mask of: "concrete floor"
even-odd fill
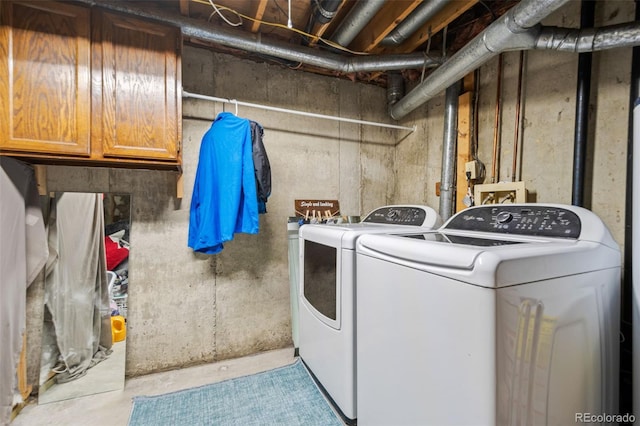
[[[295,361],[293,347],[261,353],[246,357],[228,360],[210,364],[142,376],[126,380],[124,390],[114,391],[39,405],[36,400],[24,407],[10,426],[24,426],[45,425],[84,426],[90,424],[96,426],[127,426],[132,404],[132,398],[136,396],[145,396],[162,394],[212,383],[232,378],[253,374],[289,364]]]

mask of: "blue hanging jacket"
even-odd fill
[[[252,155],[252,138],[249,120],[237,117],[231,113],[223,112],[218,115],[202,140],[190,209],[190,216],[188,244],[194,251],[210,254],[219,253],[223,248],[223,242],[232,240],[235,233],[239,232],[257,235],[259,228],[258,207],[254,167]]]

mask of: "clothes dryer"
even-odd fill
[[[364,235],[357,240],[357,389],[358,425],[528,424],[539,425],[589,422],[585,416],[617,413],[618,404],[618,375],[620,296],[620,249],[600,219],[590,211],[574,206],[526,204],[481,206],[465,210],[452,217],[440,230],[419,235]]]
[[[436,211],[426,206],[406,205],[383,206],[373,211],[360,223],[332,225],[302,225],[299,230],[300,252],[299,354],[307,367],[346,419],[355,419],[357,415],[356,404],[355,316],[356,288],[355,243],[361,235],[397,232],[408,233],[421,233],[438,227],[443,223]]]

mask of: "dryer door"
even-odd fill
[[[338,256],[338,248],[331,245],[305,239],[301,241],[301,277],[300,290],[301,300],[319,320],[336,329],[340,329],[340,292],[339,284],[340,256]]]

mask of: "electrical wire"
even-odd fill
[[[208,19],[209,22],[215,14],[217,14],[229,25],[234,27],[241,26],[243,23],[241,15],[234,11],[229,9],[225,9],[230,11],[238,16],[239,20],[238,22],[234,23],[228,20],[221,12],[217,6],[213,1],[209,0],[209,4],[211,5],[214,10],[210,15]]]
[[[228,11],[234,13],[240,18],[246,19],[258,23],[295,32],[303,36],[319,40],[320,41],[330,47],[349,53],[356,55],[370,55],[370,52],[365,52],[353,51],[330,40],[306,32],[295,28],[292,26],[291,28],[284,24],[276,23],[265,21],[248,16],[226,6],[216,4],[211,0],[193,0],[194,2],[209,5],[214,7],[214,11],[210,16],[210,18],[217,13],[222,17],[221,11]],[[237,26],[241,24],[233,24],[223,17],[224,21],[233,26]]]
[[[493,11],[484,1],[480,1],[478,2],[488,10],[492,17],[492,21],[495,21],[497,18],[496,14]]]
[[[430,49],[432,37],[431,30],[431,26],[429,26],[428,29],[428,35],[427,44],[425,52],[425,58],[429,58]],[[427,64],[426,60],[425,62],[422,69],[421,78],[420,82],[422,83],[424,80],[426,69],[426,62]]]
[[[474,183],[477,184],[484,182],[486,175],[486,168],[484,163],[480,159],[478,154],[479,150],[479,104],[480,92],[479,88],[480,76],[480,67],[474,71],[474,86],[473,91],[474,97],[473,101],[474,103],[472,119],[472,131],[471,135],[472,147],[472,158],[477,162],[479,169]]]

